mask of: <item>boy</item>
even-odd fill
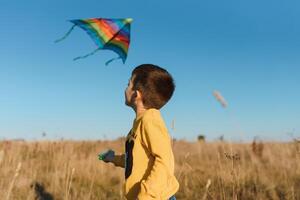
[[[125,195],[128,200],[161,200],[176,199],[174,195],[179,188],[179,184],[174,175],[174,158],[171,145],[171,139],[159,110],[170,100],[175,88],[174,82],[170,74],[164,69],[154,65],[148,64],[144,64],[137,67],[133,70],[132,75],[125,92],[125,103],[135,111],[136,115],[131,131],[127,135],[125,147],[126,153],[121,155],[115,155],[113,150],[109,150],[98,157],[105,162],[112,162],[116,166],[125,168]]]

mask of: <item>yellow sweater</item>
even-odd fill
[[[174,158],[171,145],[171,139],[158,109],[149,109],[142,114],[143,115],[137,117],[134,121],[133,126],[126,139],[126,143],[125,147],[126,151],[125,158],[126,159],[125,166],[125,195],[128,200],[167,200],[179,190],[179,184],[174,175]],[[123,159],[119,159],[120,163]]]

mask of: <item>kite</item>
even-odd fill
[[[85,58],[94,54],[99,50],[104,49],[113,51],[119,55],[119,57],[111,59],[104,64],[108,65],[111,62],[117,59],[121,59],[124,65],[126,60],[128,52],[130,41],[130,27],[132,20],[131,18],[117,19],[93,18],[88,19],[84,19],[70,20],[73,25],[70,29],[65,35],[65,36],[60,39],[56,40],[55,43],[59,42],[65,39],[73,30],[77,26],[81,28],[86,31],[95,43],[97,47],[94,51],[84,56],[80,56],[73,59],[74,60]]]
[[[217,101],[219,101],[219,103],[223,106],[221,107],[226,108],[228,104],[227,103],[225,99],[221,94],[219,91],[215,90],[214,92],[213,90],[213,94]]]

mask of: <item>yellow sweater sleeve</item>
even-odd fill
[[[154,158],[154,163],[149,175],[147,178],[141,181],[141,187],[140,191],[138,195],[138,200],[145,200],[160,199],[160,195],[167,186],[167,180],[170,173],[170,164],[168,163],[170,160],[170,154],[172,150],[171,147],[171,142],[166,128],[161,120],[152,119],[144,123],[143,128],[141,132],[141,141],[146,147],[150,153]]]

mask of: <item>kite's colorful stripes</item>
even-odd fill
[[[117,53],[124,63],[127,57],[128,50],[130,41],[130,24],[132,20],[131,18],[123,19],[114,19],[94,18],[89,19],[70,20],[74,25],[66,35],[61,39],[57,40],[57,42],[62,40],[68,36],[71,32],[75,26],[78,26],[87,32],[96,44],[99,47],[91,53],[84,56],[78,57],[74,60],[84,58],[95,53],[97,51],[101,49],[106,49],[111,50]],[[114,60],[114,59],[108,61],[107,64]]]

